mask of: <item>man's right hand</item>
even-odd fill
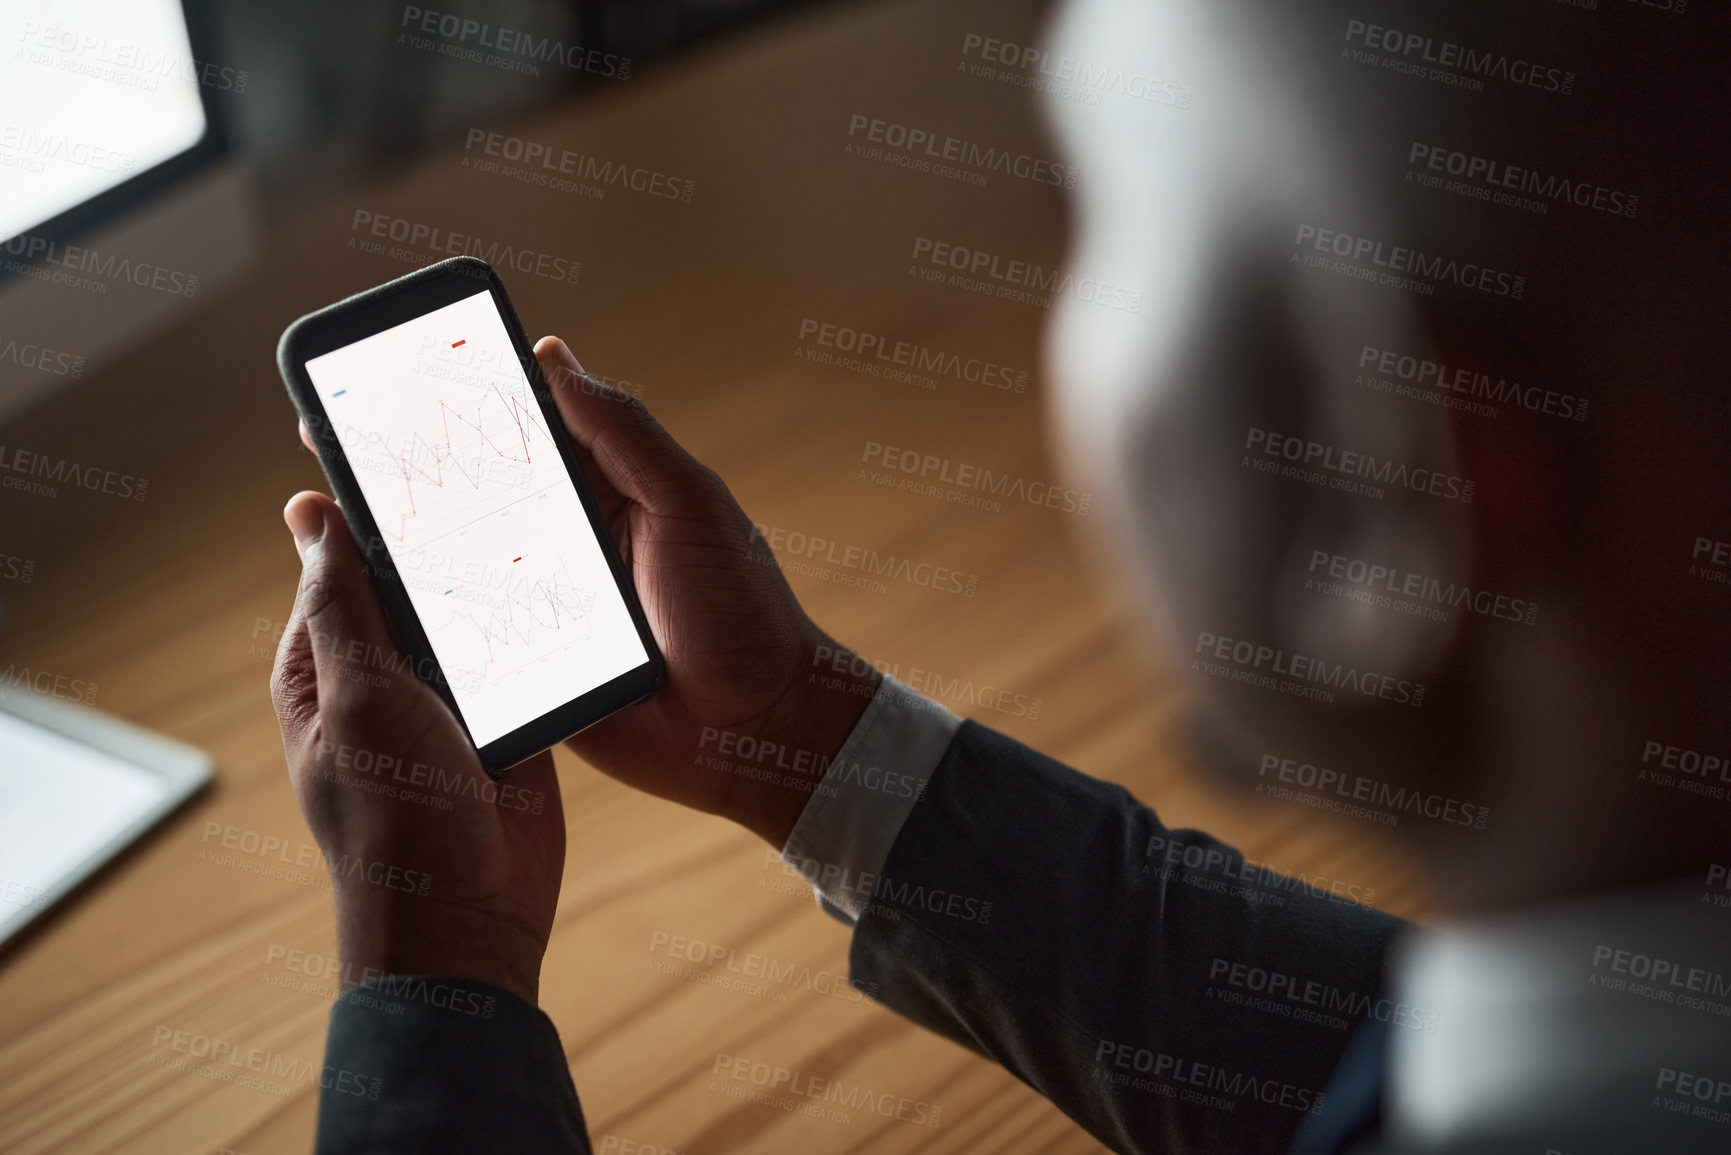
[[[691,807],[728,817],[781,848],[828,762],[840,749],[870,700],[881,677],[829,639],[802,610],[767,545],[717,474],[687,453],[636,399],[589,376],[560,339],[546,336],[535,350],[616,544],[630,572],[667,666],[667,683],[654,699],[617,713],[567,741],[570,748],[601,771],[633,787]],[[767,781],[715,766],[709,759],[772,772]],[[775,769],[777,762],[811,768],[804,774]],[[765,742],[786,749],[783,757],[761,753]],[[838,673],[849,665],[865,673]]]

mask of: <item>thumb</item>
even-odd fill
[[[709,497],[719,479],[688,453],[648,412],[639,399],[588,374],[561,338],[544,336],[534,349],[564,424],[581,449],[620,494],[655,514],[675,514],[697,499]]]
[[[396,649],[384,613],[367,576],[366,563],[339,506],[323,494],[303,492],[293,496],[283,511],[303,566],[297,597],[279,649],[272,690],[285,731],[302,729],[318,716],[354,715],[381,692],[383,679],[366,675],[405,668],[404,662],[394,660]]]

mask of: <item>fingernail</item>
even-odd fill
[[[326,526],[322,512],[315,502],[291,500],[285,507],[283,513],[285,522],[293,535],[297,551],[304,560],[306,550],[322,538]]]

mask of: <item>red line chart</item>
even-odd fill
[[[537,454],[555,463],[559,462],[536,405],[519,396],[506,394],[497,384],[490,384],[475,403],[459,408],[440,398],[436,417],[405,434],[394,449],[381,443],[378,450],[389,456],[391,471],[401,479],[403,505],[394,511],[375,510],[381,530],[399,544],[406,544],[413,529],[425,528],[422,539],[457,528],[473,517],[497,510],[500,498],[520,500],[536,471]],[[466,493],[483,499],[486,510],[477,510],[471,502],[452,500]],[[418,525],[424,514],[437,512],[428,524]]]
[[[445,630],[464,625],[472,647],[466,646],[465,672],[476,678],[498,673],[498,667],[519,656],[528,660],[541,660],[558,641],[574,642],[590,636],[592,629],[588,615],[594,608],[595,591],[581,587],[571,579],[562,557],[556,556],[556,568],[550,574],[531,580],[519,580],[502,591],[503,606],[496,609],[463,608],[453,612]]]

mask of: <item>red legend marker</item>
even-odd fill
[[[451,347],[454,348],[462,346],[466,343],[466,339],[461,339],[457,341],[452,343]]]
[[[517,562],[522,560],[520,556],[513,559],[513,563]]]

